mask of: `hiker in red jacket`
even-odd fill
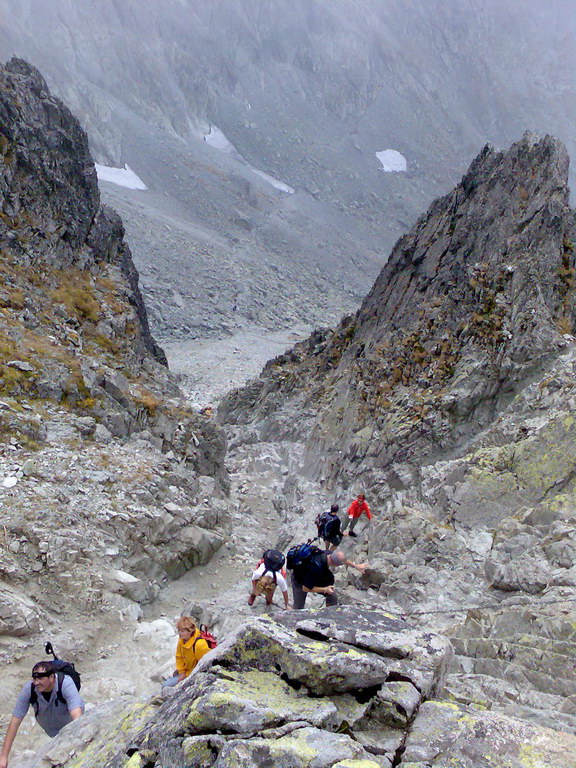
[[[373,518],[368,503],[366,502],[364,493],[359,493],[356,499],[352,503],[348,509],[348,517],[344,524],[344,531],[350,525],[349,536],[355,537],[358,535],[353,531],[362,513],[365,513],[369,521]]]

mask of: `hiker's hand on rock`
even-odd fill
[[[184,673],[180,673],[178,676],[178,680],[179,682],[185,679],[185,675]],[[1,768],[1,765],[0,767]]]
[[[8,758],[0,755],[0,768],[7,768],[8,764]]]
[[[368,563],[364,563],[360,564],[355,564],[356,571],[357,570],[361,572],[364,573],[365,570],[370,567]]]
[[[334,593],[334,588],[333,586],[329,586],[324,588],[324,594],[329,595],[335,594]]]

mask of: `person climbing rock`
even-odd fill
[[[331,569],[343,565],[353,568],[363,573],[369,564],[357,564],[347,559],[342,550],[328,551],[322,551],[312,546],[312,553],[294,567],[292,577],[293,609],[304,609],[308,592],[326,595],[326,606],[336,605],[338,601],[335,591],[334,584],[335,579]]]
[[[263,557],[258,566],[252,575],[252,587],[251,592],[248,598],[248,604],[252,606],[257,596],[264,596],[267,605],[271,605],[273,601],[273,597],[277,587],[279,586],[284,598],[284,608],[289,610],[289,597],[285,574],[282,569],[285,561],[284,555],[277,550],[267,550],[263,555]]]
[[[349,535],[343,533],[341,529],[341,522],[338,514],[339,508],[339,504],[333,504],[329,511],[323,513],[317,516],[316,521],[318,537],[324,540],[325,545],[328,550],[335,550],[341,542],[344,535]]]
[[[347,516],[343,529],[344,531],[349,527],[349,536],[356,537],[357,535],[354,530],[355,527],[362,514],[364,513],[369,521],[372,519],[372,515],[364,493],[359,493],[356,499],[353,501],[348,509]]]
[[[171,687],[176,685],[183,680],[188,677],[199,661],[210,649],[206,640],[201,637],[200,631],[193,618],[186,616],[182,616],[176,623],[176,627],[178,631],[179,637],[176,650],[176,669],[173,676],[163,682],[162,687]]]
[[[18,695],[0,754],[0,768],[7,768],[11,748],[21,723],[27,712],[29,707],[33,706],[36,720],[42,729],[51,737],[56,736],[64,726],[80,717],[84,712],[84,702],[72,678],[67,675],[56,672],[51,661],[39,661],[32,669],[32,684],[26,683]]]

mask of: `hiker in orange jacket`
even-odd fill
[[[164,681],[162,687],[171,687],[176,685],[181,681],[190,675],[200,659],[210,650],[207,641],[201,637],[200,631],[191,617],[187,616],[183,616],[176,623],[176,627],[178,631],[179,637],[176,650],[176,671],[172,677]]]
[[[349,536],[356,537],[357,535],[354,531],[355,526],[363,513],[366,514],[368,520],[372,520],[372,515],[368,503],[366,502],[364,493],[359,493],[357,497],[350,506],[347,513],[348,517],[344,524],[343,530],[350,527]]]

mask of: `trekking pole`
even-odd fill
[[[55,653],[52,645],[51,642],[46,642],[45,645],[45,653],[48,654],[52,654],[54,660],[57,660],[58,658]]]

